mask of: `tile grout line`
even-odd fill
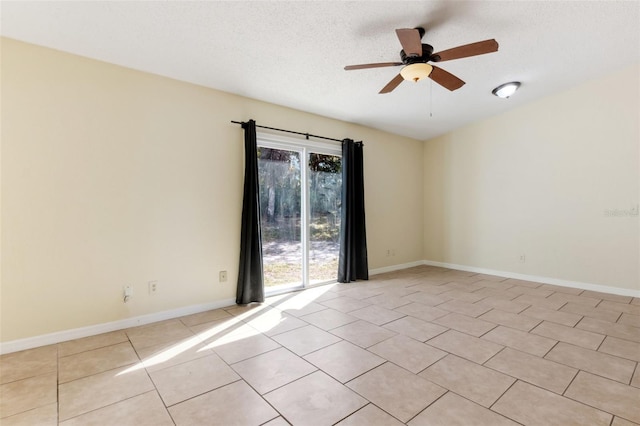
[[[263,423],[264,424],[269,422],[277,418],[277,417],[281,417],[290,424],[292,424],[287,419],[283,413],[282,413],[265,398],[265,395],[283,387],[298,380],[308,376],[320,370],[316,370],[305,375],[297,379],[279,387],[271,390],[267,392],[263,395],[256,389],[246,380],[236,372],[240,378],[240,380],[253,390],[261,399],[277,413],[277,416]],[[212,391],[212,390],[205,392],[208,393]],[[237,383],[238,381],[232,382]]]
[[[496,398],[496,399],[488,408],[493,411],[499,414],[501,414],[496,411],[492,409],[504,395],[519,381],[521,380],[516,378],[515,379],[511,385],[509,385],[501,395]]]
[[[364,375],[365,373],[351,379],[343,384],[345,386],[353,392],[365,400],[370,404],[375,406],[401,423],[406,424],[403,422],[395,416],[383,408],[379,406],[360,393],[356,390],[347,385],[349,383]],[[386,363],[390,363],[397,366],[397,365],[385,359],[385,362],[367,371],[368,372],[380,367]],[[412,373],[402,367],[398,366],[400,368],[412,374]],[[365,407],[365,406],[369,404],[365,404],[361,409]]]
[[[548,350],[541,356],[541,358],[546,359],[546,357],[554,348],[560,344],[560,341],[556,341],[556,343]],[[573,345],[571,346],[575,346],[577,347],[579,346]],[[567,342],[562,342],[565,343]]]
[[[601,412],[611,415],[613,420],[614,417],[620,417],[624,419],[626,419],[624,417],[616,415],[616,414],[610,412],[594,406],[583,401],[578,400],[570,396],[565,395],[563,394],[562,396],[572,401],[594,409]],[[570,385],[565,391],[564,393],[568,392]],[[585,371],[581,370],[577,373],[583,372]],[[575,379],[575,378],[573,379],[571,385]],[[586,373],[591,374],[591,373],[586,372]],[[577,375],[576,373],[576,377],[577,379]]]
[[[421,414],[432,406],[450,392],[454,393],[452,391],[446,388],[442,387],[442,388],[446,390],[446,391],[433,401],[430,403],[416,414],[405,422],[407,424]]]
[[[628,385],[631,386],[632,386],[633,378],[634,378],[636,373],[638,370],[638,362],[636,362],[636,365],[629,381]]]

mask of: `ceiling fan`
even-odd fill
[[[345,66],[344,70],[353,70],[404,65],[399,74],[390,81],[379,93],[388,93],[394,90],[403,80],[418,81],[427,77],[449,90],[454,92],[466,83],[454,75],[438,67],[428,64],[428,62],[439,62],[469,57],[498,51],[498,43],[493,39],[472,43],[433,53],[433,47],[428,44],[423,44],[421,40],[425,33],[424,28],[418,27],[413,29],[396,29],[397,36],[402,46],[400,53],[401,62],[388,62]]]

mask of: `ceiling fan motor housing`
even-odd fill
[[[406,55],[405,51],[401,49],[400,54],[401,62],[406,65],[417,63],[425,63],[432,59],[431,58],[433,51],[433,47],[428,44],[422,44],[422,56],[412,56]]]

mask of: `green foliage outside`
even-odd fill
[[[301,185],[300,158],[297,152],[258,147],[260,204],[263,241],[300,241]],[[342,179],[340,157],[320,154],[311,154],[309,160],[309,187],[311,224],[310,231],[312,240],[329,241],[337,241],[339,230]]]

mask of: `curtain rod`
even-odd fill
[[[310,136],[311,137],[339,142],[341,142],[344,140],[315,135],[307,133],[300,132],[282,129],[264,126],[258,125],[256,123],[256,127],[261,128],[273,130],[282,132],[296,134],[305,136],[308,141]],[[231,120],[231,123],[243,125],[247,123],[243,122],[235,121]],[[357,142],[362,144],[362,141]]]

